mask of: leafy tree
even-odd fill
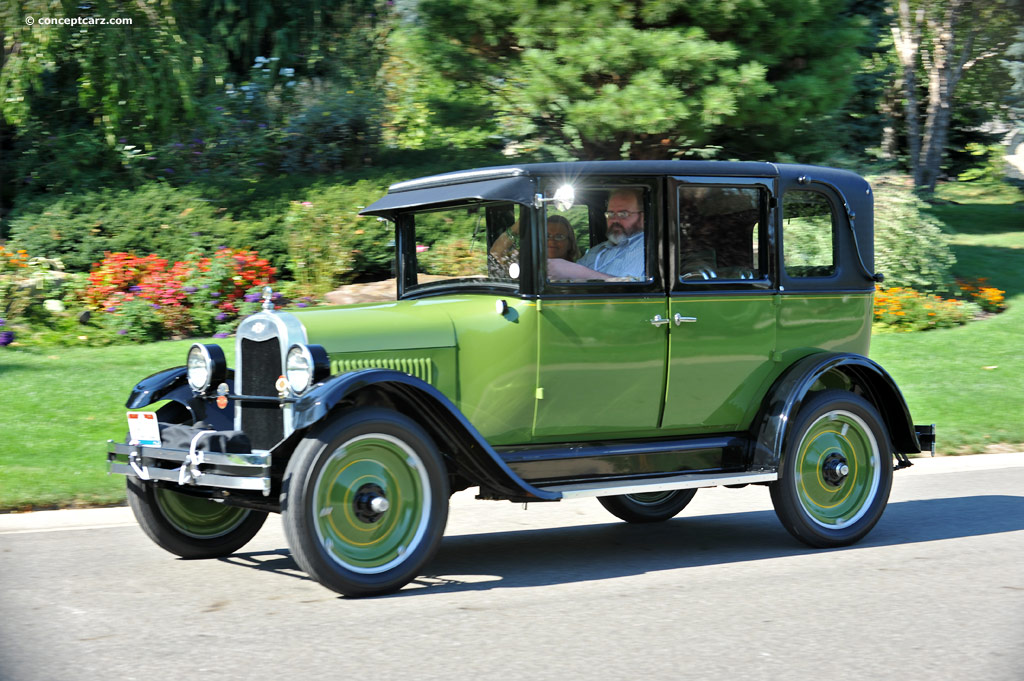
[[[511,0],[497,5],[486,0],[423,0],[404,16],[411,46],[427,69],[451,83],[445,94],[455,93],[460,116],[471,126],[490,121],[492,130],[520,143],[549,143],[582,158],[666,158],[721,147],[728,156],[752,157],[800,143],[807,122],[837,109],[848,96],[859,59],[855,49],[866,40],[865,20],[845,13],[846,0],[564,0],[555,4],[538,0]],[[453,100],[428,102],[434,121],[445,126]]]
[[[904,96],[904,119],[909,161],[915,185],[927,195],[932,195],[946,156],[952,120],[956,106],[969,106],[998,100],[991,87],[977,89],[981,97],[960,97],[967,74],[975,70],[988,71],[997,65],[995,58],[1005,50],[1019,17],[1021,3],[1017,0],[997,0],[989,2],[975,2],[971,0],[893,0],[890,10],[894,18],[891,28],[895,50],[901,66],[900,80]]]

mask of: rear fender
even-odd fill
[[[528,483],[514,473],[451,401],[433,386],[411,375],[391,370],[367,369],[335,376],[300,398],[293,406],[293,423],[296,431],[307,429],[326,419],[333,410],[347,403],[358,404],[386,403],[414,419],[430,433],[446,455],[453,459],[459,473],[473,485],[480,485],[508,499],[558,500],[562,495],[541,490]]]
[[[901,466],[907,465],[905,454],[922,452],[921,446],[906,403],[894,380],[881,366],[864,356],[850,353],[816,353],[800,360],[790,367],[772,386],[762,408],[758,421],[760,428],[756,435],[752,465],[752,470],[777,470],[789,436],[788,424],[795,418],[802,405],[819,381],[827,383],[839,381],[848,389],[854,389],[875,406],[885,423],[894,452],[900,459]]]

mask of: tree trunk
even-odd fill
[[[916,71],[920,41],[920,30],[923,14],[919,11],[915,19],[910,16],[909,0],[898,0],[897,4],[898,20],[891,28],[898,58],[902,67],[902,79],[905,101],[904,115],[908,145],[908,153],[915,186],[919,185],[919,174],[921,150],[921,143]]]

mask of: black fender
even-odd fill
[[[215,430],[230,430],[234,428],[234,408],[231,402],[226,409],[207,410],[205,400],[195,394],[187,380],[187,370],[184,365],[163,370],[147,377],[135,385],[125,405],[129,410],[140,409],[156,402],[167,401],[157,412],[159,420],[174,423],[196,423],[202,420]],[[227,380],[230,390],[233,386],[234,371],[228,368]]]
[[[332,410],[345,402],[356,404],[386,402],[421,424],[449,456],[453,458],[461,473],[474,485],[479,484],[509,498],[553,501],[562,498],[559,493],[547,492],[531,485],[515,474],[454,404],[435,387],[416,377],[397,371],[381,369],[366,369],[338,375],[314,387],[293,405],[293,426],[296,431],[308,429],[328,417]]]
[[[861,355],[850,353],[822,353],[811,354],[794,363],[771,387],[755,426],[761,425],[755,437],[752,470],[778,470],[788,435],[788,425],[796,415],[816,382],[830,374],[834,374],[851,388],[855,388],[878,410],[888,430],[891,443],[897,454],[919,453],[921,446],[906,403],[894,380],[879,364]]]

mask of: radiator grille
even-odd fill
[[[275,384],[282,371],[279,339],[273,338],[263,341],[256,341],[244,338],[241,341],[241,353],[242,383],[240,392],[247,395],[270,396],[277,396]],[[242,403],[241,408],[241,428],[250,438],[255,449],[269,449],[279,442],[284,436],[283,412],[277,404],[252,403]]]
[[[412,375],[428,383],[432,383],[432,363],[430,359],[422,358],[379,358],[375,359],[345,359],[332,362],[332,373],[335,374],[364,369],[374,368],[395,370]]]

